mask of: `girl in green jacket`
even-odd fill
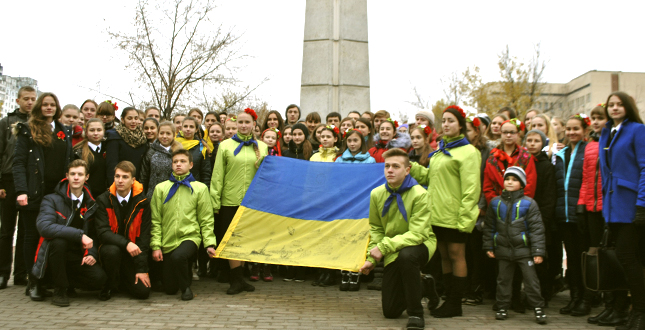
[[[467,266],[465,260],[465,247],[468,236],[474,228],[479,211],[478,206],[481,191],[480,182],[480,173],[481,157],[479,152],[474,146],[470,144],[465,136],[467,128],[465,112],[460,107],[453,105],[444,110],[442,119],[443,137],[439,144],[439,149],[430,154],[429,168],[426,168],[416,163],[412,164],[411,175],[422,185],[427,185],[431,203],[432,228],[437,238],[437,246],[441,256],[443,277],[446,289],[447,298],[443,305],[431,312],[433,316],[440,318],[458,316],[462,316],[461,301],[467,286]]]
[[[220,243],[242,201],[247,190],[261,162],[268,152],[266,144],[261,141],[256,141],[253,136],[253,130],[256,125],[257,115],[253,109],[248,108],[237,116],[237,133],[230,138],[220,143],[217,154],[211,180],[210,191],[214,212],[219,214],[215,227],[216,236]],[[244,291],[254,291],[254,287],[246,283],[243,278],[243,261],[229,260],[230,269],[230,287],[226,294],[237,294]]]

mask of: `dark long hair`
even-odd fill
[[[425,142],[423,147],[420,152],[418,163],[419,164],[425,167],[427,167],[429,163],[428,155],[433,151],[432,147],[429,143],[429,138],[433,137],[432,136],[432,131],[430,135],[426,134],[425,130],[423,127],[417,126],[410,133],[410,134],[415,131],[419,132],[422,136],[423,137]],[[413,149],[416,155],[417,152],[416,149]]]
[[[606,117],[609,121],[613,121],[609,115],[607,108],[607,104],[609,103],[609,99],[613,96],[617,96],[621,101],[626,113],[626,117],[631,121],[643,124],[643,122],[639,115],[639,111],[636,105],[634,100],[631,96],[624,92],[620,91],[616,91],[609,95],[605,104],[605,113]]]
[[[366,153],[368,152],[367,143],[364,138],[364,135],[359,130],[355,129],[351,129],[348,133],[347,132],[343,138],[342,146],[337,154],[339,156],[340,156],[348,149],[347,144],[347,139],[352,135],[357,134],[360,138],[361,142],[361,146],[360,153]]]
[[[282,135],[283,133],[284,125],[284,121],[281,115],[278,111],[274,110],[270,110],[265,118],[264,123],[262,128],[262,132],[269,128],[268,126],[268,122],[269,116],[274,113],[277,117],[278,121],[278,126],[277,128]]]
[[[42,104],[45,97],[51,97],[54,99],[56,106],[56,111],[53,117],[53,121],[57,121],[60,117],[62,113],[59,101],[55,94],[47,91],[39,96],[32,110],[28,123],[33,140],[41,146],[50,146],[52,142],[52,135],[51,126],[42,114]]]
[[[362,123],[366,125],[369,129],[369,133],[367,139],[367,148],[369,149],[374,146],[374,128],[373,128],[371,120],[366,119],[361,117],[357,121]],[[354,124],[354,127],[356,127],[356,124]]]
[[[443,113],[448,112],[452,114],[457,118],[458,122],[461,127],[460,132],[460,134],[466,135],[467,131],[466,121],[464,117],[456,110],[451,108],[447,108]]]

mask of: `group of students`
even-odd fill
[[[18,108],[0,121],[2,223],[0,229],[0,288],[6,288],[11,270],[13,235],[19,218],[13,284],[27,284],[26,294],[37,302],[52,294],[43,288],[43,281],[54,284],[54,303],[65,307],[75,287],[100,289],[100,298],[107,301],[116,289],[144,299],[154,287],[173,295],[180,290],[183,299],[191,299],[192,264],[196,259],[200,276],[219,274],[218,280],[230,282],[229,295],[255,289],[245,281],[243,261],[212,259],[218,242],[223,238],[264,156],[287,157],[310,161],[346,163],[385,163],[385,177],[398,166],[388,166],[387,155],[411,164],[400,186],[384,186],[383,196],[397,196],[398,212],[408,207],[404,191],[415,190],[415,203],[426,197],[428,217],[419,228],[413,228],[413,215],[385,233],[423,231],[422,235],[394,238],[385,244],[372,245],[384,239],[373,231],[368,260],[373,264],[361,271],[382,271],[384,315],[395,318],[407,307],[409,316],[423,317],[420,297],[392,298],[399,289],[390,289],[386,299],[386,281],[392,281],[391,265],[412,241],[428,247],[405,255],[418,261],[419,284],[408,293],[421,287],[433,317],[462,316],[461,304],[481,304],[484,293],[496,293],[496,318],[507,319],[509,309],[522,311],[526,304],[534,308],[537,322],[547,322],[543,309],[566,280],[572,299],[559,313],[577,316],[589,314],[597,295],[585,288],[582,278],[581,254],[595,252],[607,223],[630,286],[631,310],[627,292],[604,293],[606,309],[587,321],[604,325],[628,324],[626,329],[645,327],[645,290],[639,241],[645,221],[645,158],[642,143],[645,131],[633,98],[623,92],[614,92],[588,115],[579,113],[564,120],[530,109],[521,122],[513,109],[505,108],[491,118],[484,114],[469,114],[456,105],[444,109],[440,133],[435,128],[435,115],[429,111],[418,111],[414,124],[399,125],[387,111],[327,115],[323,124],[319,113],[311,112],[302,120],[299,106],[290,104],[284,113],[269,111],[261,124],[252,108],[235,115],[193,109],[163,122],[161,111],[152,107],[142,111],[127,106],[116,120],[117,103],[86,100],[79,108],[73,105],[61,106],[53,93],[37,94],[29,85],[19,89]],[[274,266],[252,264],[249,280],[272,281]],[[340,290],[358,290],[361,273],[343,271],[340,275]],[[337,284],[336,271],[319,270],[313,285],[327,286]],[[283,276],[286,281],[303,282],[310,270],[291,266]],[[434,290],[438,287],[447,298],[440,308]],[[567,254],[566,278],[562,272],[563,244]],[[522,275],[527,302],[520,300]],[[486,269],[497,264],[497,276]],[[422,194],[415,186],[428,187]]]

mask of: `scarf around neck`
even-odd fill
[[[133,148],[137,148],[148,143],[147,139],[141,127],[137,127],[135,130],[131,130],[123,125],[118,125],[115,129],[121,138],[129,145]]]
[[[401,195],[416,185],[418,185],[418,182],[408,174],[399,188],[395,192],[386,182],[385,186],[386,190],[390,193],[390,196],[386,199],[383,210],[381,216],[383,216],[388,212],[392,202],[395,198],[398,206],[399,211],[403,216],[406,222],[408,222],[407,212],[406,212]]]
[[[190,172],[189,173],[178,177],[177,178],[173,172],[169,179],[173,184],[170,189],[168,195],[165,200],[164,204],[168,202],[174,195],[177,191],[180,185],[184,185],[191,189],[191,195],[194,191],[190,183],[191,182],[196,181]]]
[[[448,150],[446,149],[450,149],[459,147],[464,146],[470,144],[470,143],[467,139],[467,138],[462,135],[459,135],[459,136],[455,138],[457,139],[450,142],[446,143],[446,140],[450,140],[445,138],[440,141],[439,144],[439,148],[436,150],[430,153],[428,157],[432,157],[435,153],[440,152],[444,153],[445,155],[452,156]]]
[[[234,156],[236,156],[241,150],[243,146],[255,145],[255,147],[258,147],[258,142],[254,139],[252,134],[248,135],[242,135],[238,133],[234,135],[231,139],[235,141],[240,143],[234,152]]]

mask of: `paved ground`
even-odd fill
[[[0,291],[0,329],[188,329],[201,328],[236,329],[402,329],[408,320],[406,314],[395,320],[384,319],[380,311],[380,292],[368,290],[363,286],[360,292],[340,292],[337,287],[320,288],[311,286],[310,280],[304,283],[283,282],[279,279],[272,283],[256,282],[256,291],[233,296],[225,295],[228,284],[220,284],[211,278],[193,282],[194,300],[187,302],[180,301],[179,295],[171,296],[155,292],[147,301],[137,301],[120,294],[105,303],[97,299],[97,292],[79,292],[79,298],[72,299],[70,308],[62,308],[51,305],[49,299],[44,302],[32,302],[24,294],[24,286],[12,286]],[[542,327],[533,322],[533,313],[517,314],[511,311],[508,321],[496,321],[491,309],[492,301],[487,301],[478,307],[464,306],[464,316],[450,319],[436,319],[426,314],[426,329],[534,329],[601,329],[597,326],[586,324],[586,317],[563,316],[556,313],[565,303],[567,293],[560,293],[553,301],[547,311],[550,322]]]

